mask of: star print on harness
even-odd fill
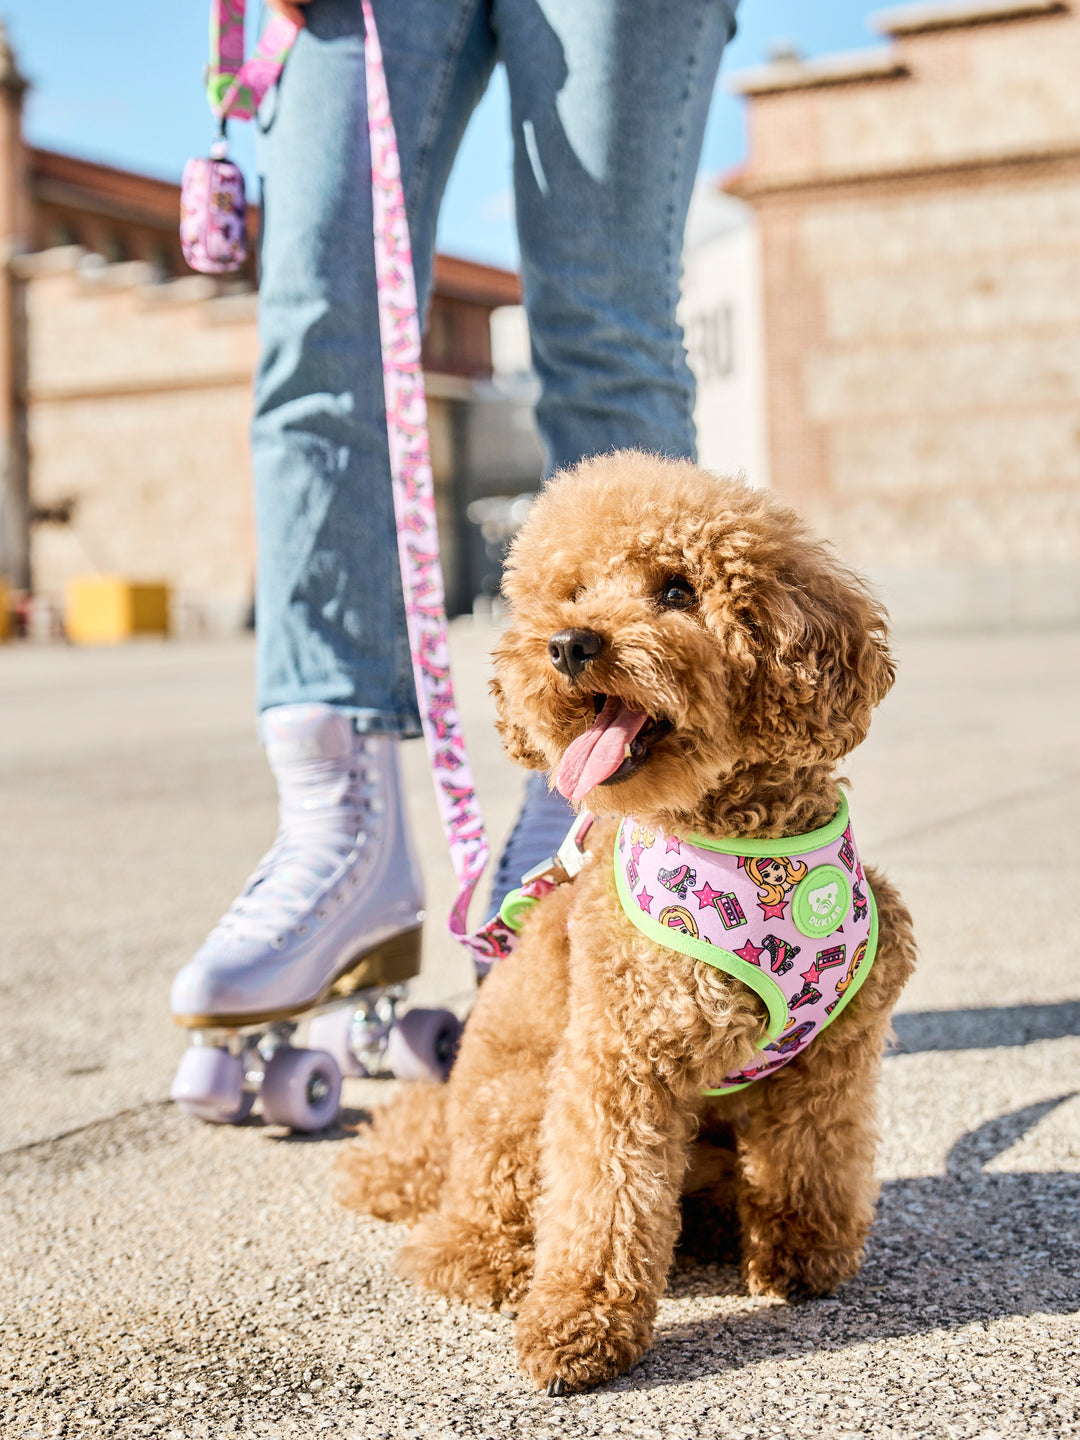
[[[829,824],[807,834],[772,840],[710,840],[698,835],[682,836],[644,827],[631,815],[620,823],[614,861],[618,897],[629,920],[656,944],[712,965],[748,985],[764,1000],[770,1016],[759,1060],[704,1093],[717,1095],[736,1090],[782,1067],[799,1054],[854,996],[873,963],[877,940],[876,911],[854,841],[846,797],[841,793],[837,814]]]

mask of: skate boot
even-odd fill
[[[404,813],[397,738],[358,735],[349,715],[324,703],[270,708],[261,719],[262,736],[279,789],[280,820],[277,838],[234,903],[172,986],[173,1019],[193,1032],[170,1093],[187,1112],[206,1120],[233,1124],[246,1118],[260,1092],[264,1119],[308,1131],[330,1124],[337,1114],[342,1072],[363,1075],[388,1069],[387,1056],[398,1050],[398,1069],[440,1077],[448,1070],[457,1036],[457,1021],[449,1012],[411,1011],[398,1022],[397,1009],[419,967],[424,892]],[[304,1020],[314,1049],[297,1049],[290,1042]]]

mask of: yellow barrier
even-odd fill
[[[160,583],[137,583],[114,576],[76,577],[69,582],[66,590],[64,620],[66,634],[73,643],[86,645],[119,643],[137,634],[167,634],[168,628],[169,592],[167,585]]]
[[[12,618],[11,609],[12,597],[8,586],[0,579],[0,643],[12,637]]]

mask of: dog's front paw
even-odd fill
[[[567,1280],[542,1280],[532,1287],[520,1309],[515,1332],[520,1365],[538,1387],[555,1394],[581,1389],[613,1378],[639,1361],[652,1339],[653,1300],[600,1300],[590,1289]]]
[[[795,1252],[781,1244],[760,1240],[745,1252],[743,1259],[743,1273],[750,1293],[756,1295],[774,1295],[793,1303],[832,1294],[838,1286],[856,1275],[862,1262],[862,1250],[820,1248]]]
[[[493,1225],[479,1225],[459,1215],[436,1214],[425,1219],[407,1240],[399,1256],[397,1268],[400,1273],[425,1287],[478,1306],[498,1306],[519,1300],[527,1288],[533,1264],[532,1247],[522,1238],[498,1229]]]

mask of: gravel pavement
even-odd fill
[[[274,830],[274,797],[250,718],[251,643],[134,645],[114,650],[0,646],[0,1440],[109,1436],[263,1440],[617,1436],[800,1440],[802,1436],[993,1437],[1080,1435],[1080,919],[1074,837],[1080,806],[1080,633],[909,637],[898,644],[902,677],[848,771],[863,853],[898,883],[915,913],[922,963],[903,1000],[880,1094],[882,1203],[863,1272],[835,1298],[792,1307],[743,1295],[735,1268],[680,1258],[661,1306],[656,1346],[629,1375],[592,1393],[555,1400],[535,1394],[515,1369],[510,1320],[422,1295],[392,1274],[401,1229],[358,1218],[332,1204],[330,1169],[348,1133],[391,1094],[395,1082],[347,1081],[341,1126],[319,1137],[296,1137],[254,1121],[236,1130],[197,1125],[165,1100],[183,1039],[167,1017],[168,983],[232,896]],[[421,745],[406,747],[410,798],[430,880],[429,931],[418,998],[467,1004],[470,965],[439,932],[452,889]],[[456,677],[494,843],[511,825],[521,782],[495,744],[485,684],[491,628],[455,625]]]

